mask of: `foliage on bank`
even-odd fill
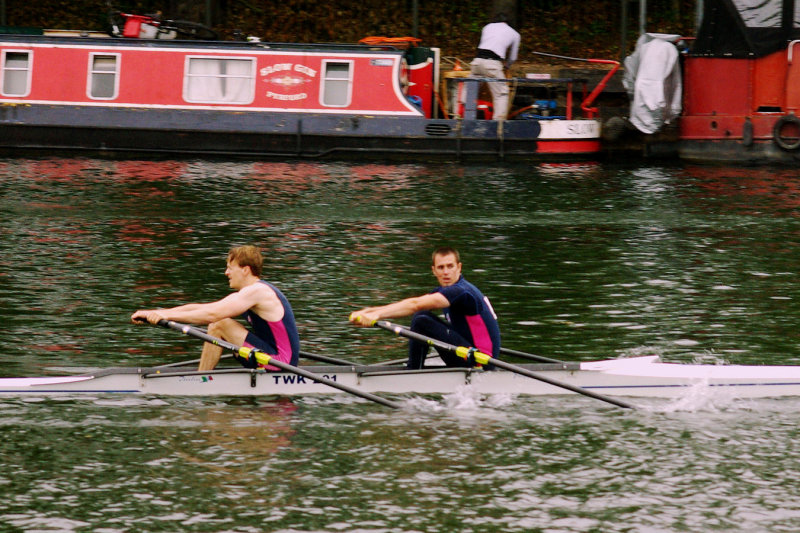
[[[115,3],[117,10],[141,14],[161,11],[167,17],[205,22],[210,19],[213,27],[225,38],[234,38],[235,30],[272,42],[355,42],[367,35],[405,36],[413,33],[412,0],[330,0],[323,2],[315,0],[214,0],[208,2],[197,0],[136,0]],[[518,24],[523,43],[520,60],[535,60],[534,51],[585,57],[616,57],[620,56],[622,9],[619,0],[599,0],[593,3],[551,0],[518,0]],[[492,2],[488,0],[462,0],[450,2],[418,0],[418,35],[426,45],[441,47],[444,55],[471,58],[482,27],[489,19]],[[33,3],[7,2],[6,21],[8,25],[60,28],[102,30],[106,27],[108,10],[105,0],[45,0]],[[695,0],[648,0],[647,31],[694,35]],[[625,40],[629,51],[633,48],[639,27],[638,2],[628,2],[627,35]],[[212,7],[212,14],[205,13],[207,3]]]

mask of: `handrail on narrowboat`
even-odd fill
[[[566,85],[565,119],[572,120],[573,85],[577,83],[583,85],[583,94],[586,95],[587,78],[546,78],[540,79],[518,78],[494,78],[469,76],[450,80],[459,83],[466,83],[467,87],[481,83],[512,83],[517,86],[522,85],[540,86],[549,85]],[[586,105],[595,99],[605,86],[606,82],[616,70],[612,70],[601,82],[602,86],[598,83],[599,91],[597,88],[587,97],[582,101],[581,106],[586,118],[595,118],[598,108],[587,108]],[[463,102],[464,114],[461,118],[466,118],[468,113],[476,111],[477,89],[468,89]]]

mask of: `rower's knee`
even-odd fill
[[[228,318],[213,322],[208,324],[208,333],[213,336],[221,338],[226,341],[241,344],[245,341],[247,333],[246,328],[240,324],[235,319]]]
[[[225,338],[230,330],[228,323],[227,322],[231,319],[225,319],[218,321],[209,323],[207,328],[209,334],[215,336]]]

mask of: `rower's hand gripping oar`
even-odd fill
[[[184,324],[162,319],[158,321],[159,326],[172,329],[220,347],[233,353],[238,357],[248,360],[252,357],[257,363],[274,366],[283,370],[309,379],[392,408],[400,409],[400,404],[370,393],[336,382],[290,364],[275,359],[263,352],[234,344],[213,336],[198,328]]]
[[[462,358],[484,365],[488,364],[556,386],[580,394],[607,402],[620,407],[634,409],[633,405],[620,400],[596,393],[592,391],[553,379],[492,357],[473,348],[457,346],[414,332],[409,329],[384,320],[376,320],[371,325],[393,332],[397,335],[424,342],[431,346],[449,351]],[[352,317],[359,320],[359,317]]]

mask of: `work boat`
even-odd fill
[[[638,80],[629,82],[629,90],[634,93],[630,116],[631,124],[647,135],[655,132],[667,121],[678,115],[677,155],[685,161],[719,163],[796,163],[800,157],[800,26],[796,0],[776,0],[761,2],[734,0],[706,0],[702,3],[702,19],[695,38],[682,38],[678,35],[647,34],[640,37],[635,54],[625,61],[626,77],[636,68],[646,72]],[[673,50],[664,41],[674,43]]]
[[[574,393],[563,385],[605,396],[615,396],[677,398],[696,393],[723,394],[727,397],[742,398],[800,396],[800,366],[701,365],[662,363],[656,355],[578,363],[550,363],[514,365],[517,371],[435,367],[418,370],[406,370],[386,365],[335,365],[298,367],[335,384],[367,393],[406,394],[445,394],[457,392],[466,386],[480,394],[558,395]],[[294,372],[272,372],[239,368],[227,368],[202,372],[177,365],[146,368],[108,368],[78,375],[8,378],[0,378],[0,396],[111,393],[169,396],[288,396],[339,393],[343,391]],[[523,369],[546,379],[552,383],[520,374],[518,369]]]
[[[800,119],[797,115],[800,104],[800,62],[797,58],[800,29],[794,0],[777,0],[769,2],[744,2],[729,0],[708,0],[704,3],[703,20],[694,43],[684,62],[685,89],[683,114],[681,118],[679,154],[685,160],[721,162],[796,162],[800,153]]]
[[[590,91],[586,79],[554,78],[541,72],[501,81],[473,77],[442,59],[440,49],[421,46],[417,38],[369,38],[358,44],[306,44],[165,39],[156,34],[127,29],[139,19],[126,20],[126,31],[118,38],[100,33],[44,30],[35,34],[8,33],[0,35],[0,150],[89,151],[93,153],[163,155],[324,158],[355,156],[412,159],[487,160],[593,158],[601,152],[598,110],[591,106],[599,90]],[[492,121],[492,104],[485,99],[486,83],[510,83],[514,95],[509,120]]]

